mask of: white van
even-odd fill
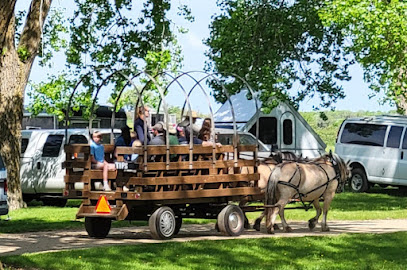
[[[356,118],[346,119],[342,124],[339,130],[335,148],[335,152],[345,160],[350,161],[352,169],[352,176],[350,180],[350,187],[353,192],[362,192],[366,191],[374,184],[379,184],[382,186],[392,185],[393,186],[407,186],[407,117],[401,116],[384,115],[362,118]]]
[[[0,216],[3,215],[7,215],[8,213],[7,193],[7,171],[2,158],[0,155]]]
[[[65,159],[65,154],[63,146],[66,144],[65,129],[40,130],[23,130],[22,133],[20,162],[21,167],[20,172],[21,186],[24,200],[29,201],[33,199],[41,199],[45,204],[61,206],[65,205],[66,201],[62,196],[65,185],[64,182],[65,169],[61,166]],[[88,129],[68,129],[68,139],[67,143],[72,144],[87,144],[90,138]],[[102,143],[110,143],[110,130],[99,130],[103,133]],[[115,138],[120,134],[120,130],[114,130]]]

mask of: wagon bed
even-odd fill
[[[102,181],[102,171],[91,169],[90,145],[65,145],[66,157],[66,170],[64,195],[68,198],[82,198],[83,202],[77,214],[77,218],[85,218],[85,225],[90,236],[103,237],[107,229],[102,233],[98,232],[98,227],[110,227],[110,220],[149,220],[153,237],[161,239],[168,237],[159,232],[154,224],[160,221],[150,221],[154,219],[162,219],[161,212],[157,218],[157,211],[173,214],[177,224],[182,222],[182,218],[218,218],[219,228],[225,235],[237,235],[241,233],[244,214],[238,206],[229,204],[246,199],[250,201],[262,199],[261,190],[256,186],[260,176],[257,172],[257,145],[243,145],[235,147],[228,145],[218,147],[194,145],[192,149],[189,145],[165,146],[121,147],[116,148],[118,159],[116,171],[109,171],[109,181],[114,190],[110,192],[97,190],[97,183]],[[111,209],[109,213],[98,213],[96,206],[103,195],[109,203]],[[124,155],[138,154],[139,156],[135,163],[124,163]],[[240,152],[251,152],[254,157],[249,160],[240,158]],[[105,150],[108,159],[113,153],[113,145],[106,145]],[[238,224],[230,225],[227,219],[231,217],[239,219]],[[123,186],[129,187],[130,191],[123,191]],[[219,218],[222,213],[223,217]]]

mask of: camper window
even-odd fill
[[[29,139],[27,138],[22,138],[21,143],[21,154],[25,153],[26,150],[28,145]]]
[[[61,147],[64,136],[62,135],[49,135],[47,138],[46,142],[43,149],[42,157],[58,157]]]
[[[395,148],[399,148],[401,135],[403,130],[403,127],[396,126],[392,126],[390,132],[388,136],[387,145],[387,147]]]
[[[293,136],[292,131],[293,133],[292,121],[289,119],[287,119],[283,121],[283,141],[285,145],[291,145],[293,142]]]
[[[87,138],[83,135],[71,135],[69,139],[69,144],[88,144],[88,142]]]
[[[277,119],[274,117],[260,117],[259,120],[259,140],[266,144],[276,144],[277,142]],[[255,135],[255,126],[254,124],[254,129],[251,133]]]
[[[358,144],[364,145],[379,146],[384,146],[384,139],[387,127],[386,125],[365,124],[355,123],[347,123],[343,131],[341,139],[341,143]]]

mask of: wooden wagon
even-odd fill
[[[183,218],[200,218],[217,219],[218,230],[226,235],[235,236],[241,234],[244,229],[245,215],[241,208],[232,202],[238,202],[243,199],[256,200],[262,199],[261,191],[257,186],[258,176],[255,158],[249,160],[240,158],[240,152],[252,152],[256,158],[257,146],[253,145],[235,146],[229,145],[214,147],[195,145],[191,149],[189,145],[180,145],[176,146],[117,147],[115,152],[120,156],[116,171],[109,171],[109,181],[114,190],[110,192],[97,190],[97,183],[102,181],[102,171],[91,169],[90,145],[67,145],[65,148],[66,156],[65,197],[70,198],[81,198],[83,201],[76,216],[80,218],[85,218],[85,227],[90,237],[105,237],[109,232],[112,220],[149,220],[149,226],[152,236],[157,239],[164,239],[172,237],[179,232]],[[121,162],[123,155],[138,154],[139,158],[133,163]],[[104,147],[107,155],[112,153],[113,146],[109,145]],[[100,204],[108,202],[108,209],[98,209]],[[123,191],[123,186],[129,187],[129,191]]]

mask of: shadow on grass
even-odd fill
[[[389,210],[406,209],[407,201],[407,197],[397,189],[384,189],[376,188],[369,191],[369,193],[358,193],[346,192],[336,195],[331,205],[331,208],[346,211],[360,211]]]
[[[275,238],[187,242],[177,243],[144,244],[125,246],[116,246],[39,254],[6,257],[2,258],[3,262],[17,267],[32,267],[44,269],[184,269],[322,269],[404,269],[407,262],[403,247],[407,246],[407,232],[377,235],[359,234],[328,237]]]

